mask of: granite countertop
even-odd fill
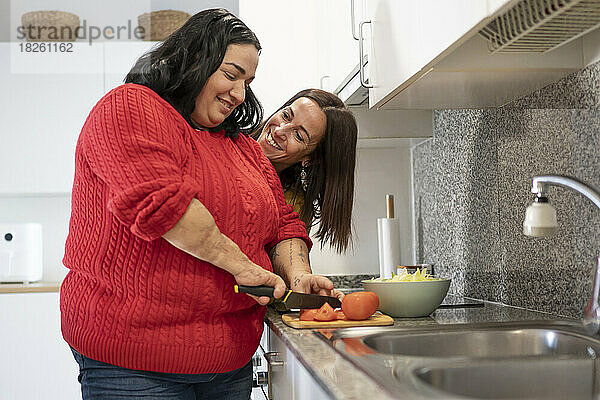
[[[295,329],[284,324],[279,313],[269,306],[266,318],[266,322],[273,332],[281,339],[332,399],[340,400],[345,399],[366,399],[375,400],[394,399],[389,394],[382,390],[381,386],[313,333],[312,329]],[[546,313],[536,312],[489,302],[485,302],[485,307],[450,308],[438,309],[428,317],[422,318],[394,318],[394,327],[407,327],[443,324],[487,322],[560,319]]]

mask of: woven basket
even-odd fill
[[[152,41],[161,41],[165,39],[184,24],[192,15],[182,11],[172,10],[160,10],[149,13],[145,13],[138,16],[138,25],[143,28],[142,36],[143,40]]]
[[[71,13],[60,11],[56,11],[41,10],[24,13],[21,18],[22,26],[24,27],[23,32],[28,41],[60,41],[76,41],[76,28],[80,26],[80,18],[76,15]],[[30,25],[34,28],[29,29]]]

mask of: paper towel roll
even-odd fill
[[[380,271],[380,276],[384,278],[392,278],[392,272],[396,273],[397,267],[400,263],[400,237],[399,220],[396,218],[378,218],[377,222],[378,228],[379,261]]]

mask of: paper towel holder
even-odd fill
[[[394,213],[394,196],[391,194],[386,194],[386,218],[377,218],[377,232],[379,252],[379,258],[380,276],[384,278],[391,278],[396,272],[397,266],[401,264],[400,251],[400,239],[399,222]]]
[[[387,194],[386,197],[386,217],[389,218],[394,218],[394,196],[391,194]]]

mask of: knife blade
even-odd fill
[[[281,298],[277,299],[273,297],[274,288],[269,286],[255,286],[235,285],[233,290],[237,293],[245,293],[257,296],[263,296],[272,298],[275,303],[280,303],[284,305],[286,309],[313,309],[320,308],[323,304],[328,303],[334,308],[338,308],[341,307],[341,301],[335,297],[325,296],[295,292],[288,289]]]

